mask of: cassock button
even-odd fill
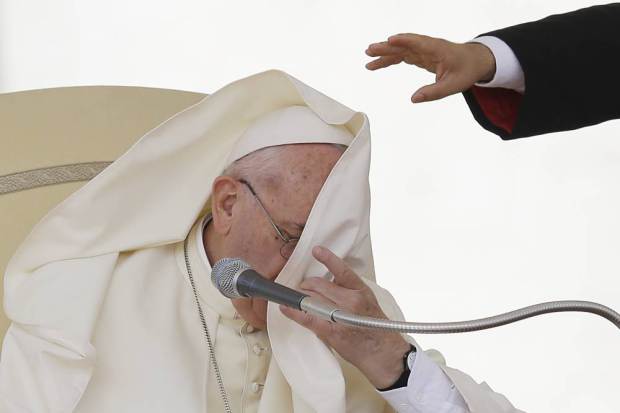
[[[252,333],[255,331],[255,328],[251,325],[248,324],[246,328],[246,332],[251,334]]]
[[[263,385],[255,382],[251,384],[251,391],[254,393],[258,393]]]
[[[253,352],[258,356],[260,356],[262,354],[263,350],[264,349],[257,344],[254,344],[253,348]]]

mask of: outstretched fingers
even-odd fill
[[[396,55],[402,54],[406,52],[406,48],[391,45],[386,41],[382,42],[370,44],[365,52],[368,56],[375,57],[379,56]]]
[[[433,101],[449,96],[460,91],[459,86],[455,81],[454,77],[446,76],[435,83],[424,86],[420,88],[412,95],[411,100],[414,103]]]
[[[421,54],[425,54],[434,51],[434,44],[437,39],[432,38],[427,36],[410,33],[404,33],[390,36],[387,41],[388,45],[406,49],[410,52]]]
[[[403,56],[383,56],[370,62],[366,64],[366,68],[370,70],[375,70],[387,67],[392,65],[401,63],[403,60]]]

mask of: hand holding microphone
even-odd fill
[[[475,320],[437,323],[424,323],[387,320],[373,293],[360,277],[347,266],[345,262],[326,248],[316,247],[312,251],[314,257],[334,275],[333,283],[321,277],[306,278],[299,286],[303,293],[266,279],[256,272],[240,259],[225,258],[215,263],[212,274],[212,281],[223,294],[230,298],[259,297],[281,304],[282,313],[299,324],[309,329],[335,350],[346,360],[357,366],[378,389],[388,387],[403,371],[403,355],[409,352],[410,346],[398,332],[422,333],[426,334],[470,332],[496,327],[539,315],[548,313],[572,311],[593,313],[607,319],[620,329],[620,314],[610,308],[598,303],[574,300],[549,302],[537,304],[498,315]]]
[[[335,312],[352,314],[380,319],[387,318],[381,309],[374,294],[358,275],[349,268],[344,261],[325,248],[315,247],[312,255],[334,275],[334,282],[318,277],[305,279],[299,286],[303,293],[291,289],[266,279],[240,260],[222,260],[215,264],[212,273],[212,281],[224,295],[230,298],[258,296],[281,304],[281,312],[294,321],[314,332],[321,339],[362,372],[376,388],[384,388],[393,384],[403,371],[403,355],[410,350],[410,346],[400,334],[393,331],[377,330],[331,322],[327,320]]]
[[[386,388],[393,384],[403,372],[403,356],[410,350],[410,346],[400,333],[392,331],[376,330],[330,322],[313,315],[281,306],[282,313],[294,321],[312,331],[321,339],[340,354],[343,358],[357,367],[376,388]],[[326,267],[334,276],[333,282],[320,277],[307,278],[298,287],[310,295],[333,305],[348,313],[380,319],[387,319],[372,291],[355,272],[350,269],[346,263],[327,248],[315,247],[312,252],[314,257]]]

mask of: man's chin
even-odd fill
[[[237,312],[244,320],[254,328],[263,330],[266,329],[266,320],[267,302],[261,299],[247,298],[243,298],[239,299],[230,299]]]

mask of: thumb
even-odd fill
[[[438,100],[461,91],[449,80],[441,80],[437,82],[432,84],[426,85],[420,88],[412,95],[411,100],[413,104],[417,103]]]

